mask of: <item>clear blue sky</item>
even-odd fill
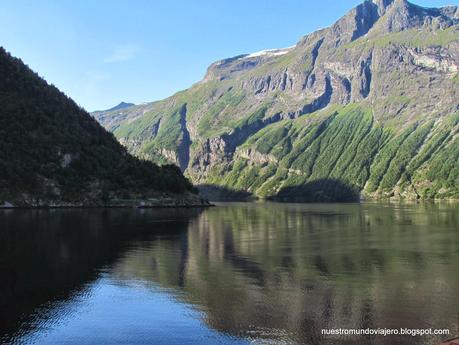
[[[160,99],[188,87],[202,78],[209,64],[219,59],[269,48],[279,48],[294,45],[301,36],[319,28],[328,26],[361,1],[357,0],[269,0],[162,0],[93,0],[53,0],[1,0],[0,5],[0,45],[21,59],[49,82],[54,84],[89,111],[108,108],[122,101],[138,103]],[[433,7],[449,4],[458,4],[459,0],[414,0],[416,4]]]

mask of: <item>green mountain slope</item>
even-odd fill
[[[161,163],[170,162],[177,164],[195,183],[242,191],[269,198],[316,200],[352,200],[359,197],[430,198],[459,198],[458,114],[459,106],[459,9],[455,6],[432,9],[420,7],[403,0],[374,0],[365,2],[352,10],[330,27],[305,36],[293,47],[242,55],[216,62],[210,66],[204,79],[190,88],[162,101],[127,108],[122,118],[108,115],[102,121],[134,155]]]
[[[103,128],[82,109],[53,86],[49,85],[19,60],[11,56],[0,47],[0,102],[2,106],[0,110],[0,206],[36,206],[59,205],[63,206],[82,205],[103,205],[121,198],[129,199],[155,197],[164,193],[172,197],[189,195],[194,189],[175,166],[158,167],[155,163],[140,160],[128,154],[112,135]]]

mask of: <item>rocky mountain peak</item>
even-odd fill
[[[136,105],[133,103],[129,103],[122,101],[117,105],[105,111],[110,111],[119,110],[130,107]]]
[[[351,10],[343,17],[336,22],[331,28],[329,35],[332,38],[336,40],[336,46],[348,43],[366,34],[379,19],[384,10],[371,1],[366,1]]]
[[[429,27],[433,29],[444,29],[459,23],[457,8],[456,6],[449,6],[441,8],[427,8],[413,4],[405,0],[394,0],[394,2],[385,8],[385,15],[381,18],[379,28],[384,33],[393,32],[397,32],[413,28],[418,28]]]
[[[285,54],[312,46],[322,46],[322,50],[332,50],[356,40],[366,35],[381,36],[394,32],[398,32],[413,28],[433,30],[448,28],[459,23],[459,11],[457,6],[449,6],[441,8],[426,8],[412,4],[406,0],[367,0],[352,9],[329,28],[322,29],[305,36],[293,47],[282,49],[273,49],[255,53],[241,55],[221,60],[214,63],[209,67],[203,81],[216,80],[222,81],[240,75],[267,63],[280,59]]]
[[[344,16],[340,19],[328,30],[327,37],[332,46],[336,47],[353,41],[365,35],[371,31],[377,34],[385,34],[415,28],[443,29],[459,24],[459,11],[457,6],[448,6],[440,8],[427,8],[413,4],[406,0],[367,0],[351,10]]]
[[[386,12],[387,8],[393,4],[396,0],[372,0],[368,2],[370,2],[377,6],[379,15],[381,16]]]

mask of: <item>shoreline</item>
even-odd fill
[[[5,198],[0,199],[0,210],[23,209],[90,209],[129,208],[137,208],[141,209],[154,208],[202,208],[214,206],[208,199],[195,194],[190,194],[169,194],[155,195],[145,198],[118,198],[114,197],[107,200],[95,199],[83,199],[71,201],[61,200],[48,200],[44,199],[25,198],[13,200]]]
[[[206,204],[194,204],[186,205],[182,204],[174,205],[114,205],[93,205],[95,206],[87,205],[68,205],[36,206],[0,206],[0,210],[31,210],[35,209],[39,210],[56,209],[130,209],[148,209],[171,208],[201,208],[216,207],[216,205],[212,203]]]
[[[206,203],[190,204],[180,203],[182,204],[142,204],[138,203],[114,205],[58,205],[22,206],[15,206],[9,203],[6,205],[0,205],[0,210],[25,210],[70,209],[144,209],[179,208],[183,209],[190,208],[201,208],[218,207],[217,203],[229,203],[233,202],[252,203],[277,203],[286,204],[290,203],[301,204],[372,204],[374,203],[385,204],[452,204],[459,203],[459,199],[420,199],[416,200],[406,199],[363,199],[356,201],[337,202],[333,201],[309,201],[287,200],[278,200],[256,199],[243,200],[239,199],[225,199],[223,200],[210,200]]]

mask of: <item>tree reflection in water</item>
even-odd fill
[[[247,339],[268,339],[285,343],[323,344],[342,343],[365,344],[428,344],[440,339],[433,337],[362,337],[325,338],[320,334],[323,328],[450,328],[454,333],[459,305],[459,215],[457,206],[425,204],[305,204],[242,203],[226,204],[203,211],[156,211],[152,210],[68,211],[43,212],[29,211],[1,215],[1,228],[1,261],[7,288],[2,288],[2,320],[4,338],[13,334],[17,339],[62,310],[56,307],[47,308],[47,313],[36,312],[44,304],[55,306],[83,293],[89,282],[100,279],[101,273],[126,286],[140,284],[154,292],[159,288],[175,297],[175,303],[191,305],[198,311],[208,327],[223,333]]]

